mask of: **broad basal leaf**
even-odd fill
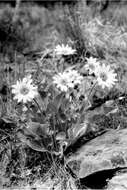
[[[30,133],[35,135],[36,137],[36,135],[39,136],[44,137],[48,136],[49,129],[49,125],[47,124],[42,124],[35,122],[31,122],[27,125],[29,126],[24,130],[31,132]]]
[[[85,134],[86,131],[88,126],[86,121],[85,123],[84,121],[84,123],[77,125],[75,125],[75,126],[72,131],[73,131],[73,137],[76,138],[81,136]]]
[[[64,98],[64,93],[61,93],[57,95],[52,102],[49,103],[47,107],[47,112],[51,112],[50,113],[54,112],[58,112],[59,109],[61,105]]]
[[[43,152],[47,151],[42,141],[40,140],[42,139],[37,139],[36,141],[36,138],[31,136],[30,138],[30,134],[28,137],[27,135],[23,133],[24,132],[20,130],[19,132],[18,130],[17,136],[21,141],[22,142],[26,144],[28,146],[34,150],[41,152]]]
[[[51,140],[51,136],[50,138],[48,124],[42,124],[34,122],[30,122],[27,127],[23,127],[22,129],[18,130],[17,135],[20,140],[31,148],[37,151],[48,151],[48,146],[50,146],[52,141]]]

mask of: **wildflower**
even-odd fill
[[[99,68],[100,64],[96,59],[97,58],[89,57],[91,58],[86,58],[87,60],[87,64],[85,65],[85,69],[89,71],[89,74],[93,74],[97,68],[98,66]]]
[[[77,84],[80,84],[82,79],[84,78],[75,70],[69,69],[70,70],[66,70],[62,73],[60,73],[58,74],[53,77],[53,83],[55,83],[60,90],[63,91],[67,92],[69,88],[75,88],[73,87]]]
[[[66,45],[66,47],[63,43],[61,46],[59,45],[56,46],[55,51],[56,55],[71,55],[75,53],[76,51],[76,50],[71,48],[70,46]]]
[[[61,91],[63,91],[67,92],[68,88],[68,75],[67,77],[65,73],[60,73],[58,74],[53,77],[53,83],[55,83],[58,89],[59,87]]]
[[[117,74],[113,72],[115,71],[113,69],[112,71],[109,65],[107,67],[104,63],[103,65],[97,68],[95,73],[96,75],[98,84],[104,89],[105,87],[110,88],[112,88],[115,83],[116,81],[117,83],[117,79],[116,78]]]
[[[68,86],[73,88],[75,85],[80,84],[83,78],[76,70],[69,69],[64,72],[68,75],[69,81],[68,82]]]
[[[37,87],[32,84],[33,80],[32,82],[31,76],[27,76],[29,77],[26,77],[21,80],[17,81],[18,82],[14,85],[12,85],[12,92],[15,96],[14,95],[14,99],[17,99],[18,102],[28,103],[26,102],[31,101],[32,101],[33,98],[38,95],[37,88]]]

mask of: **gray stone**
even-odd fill
[[[94,172],[102,170],[115,168],[120,167],[126,167],[127,165],[127,129],[123,129],[119,130],[111,130],[100,136],[90,141],[82,146],[73,154],[66,159],[66,162],[70,167],[75,174],[80,178],[85,177],[90,174]]]

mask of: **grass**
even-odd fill
[[[71,107],[72,110],[59,111],[59,115],[50,116],[58,104],[64,106],[63,98],[59,97],[55,98],[55,93],[50,84],[56,68],[60,71],[65,67],[73,66],[82,73],[82,67],[86,62],[85,57],[93,56],[100,60],[102,63],[109,64],[113,67],[118,74],[119,80],[118,84],[110,91],[93,90],[91,100],[93,112],[88,110],[86,113],[90,128],[87,135],[92,132],[93,136],[99,134],[100,131],[109,128],[113,128],[117,129],[120,125],[121,129],[126,127],[126,76],[127,71],[126,66],[127,59],[126,55],[127,39],[127,30],[126,25],[127,19],[126,10],[126,6],[115,3],[110,5],[107,9],[100,13],[92,8],[87,6],[83,0],[75,6],[70,6],[58,4],[54,8],[49,10],[45,8],[32,4],[25,4],[17,5],[16,9],[9,6],[0,7],[0,67],[0,102],[1,106],[0,111],[1,117],[0,121],[1,125],[0,130],[0,135],[1,139],[0,144],[0,165],[2,168],[0,175],[0,184],[1,188],[8,188],[29,189],[34,188],[39,189],[49,188],[48,186],[61,189],[76,189],[74,182],[75,181],[62,165],[57,165],[57,156],[52,154],[46,153],[37,150],[31,149],[32,145],[26,142],[26,138],[31,138],[35,144],[34,139],[36,135],[24,129],[27,120],[34,116],[34,122],[38,121],[42,124],[42,117],[35,115],[36,109],[35,103],[30,105],[31,112],[26,115],[22,113],[22,105],[14,101],[11,91],[11,85],[27,74],[32,74],[35,83],[39,85],[40,94],[43,101],[38,100],[43,112],[45,112],[45,107],[48,103],[46,101],[54,101],[47,113],[46,118],[46,122],[51,125],[51,132],[62,131],[66,123],[67,131],[74,121],[69,121],[67,116],[71,118],[79,116],[76,111],[76,107]],[[62,43],[69,43],[69,45],[76,49],[78,53],[74,56],[68,57],[64,60],[62,59],[60,63],[55,67],[58,60],[53,61],[51,51],[56,45]],[[112,112],[108,115],[105,102],[111,100],[115,101],[115,106],[110,104],[111,111],[118,107],[118,113]],[[54,143],[54,150],[58,153],[59,146]],[[85,85],[85,89],[90,86],[89,78]],[[121,95],[125,97],[123,100],[118,100]],[[48,178],[45,183],[44,175]],[[94,123],[94,126],[90,125],[91,121]],[[79,102],[74,102],[80,107]],[[84,121],[84,114],[81,119]],[[110,124],[105,125],[106,121]],[[49,142],[49,148],[51,148]]]

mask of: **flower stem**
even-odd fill
[[[37,99],[33,99],[37,106],[42,116],[44,116],[44,115],[40,107],[40,106],[36,100]]]
[[[90,97],[92,92],[95,87],[97,83],[97,80],[93,85],[88,95],[88,97]]]
[[[87,106],[86,108],[86,104],[84,101],[83,105],[80,110],[80,112],[81,116],[78,120],[79,125],[82,121],[83,123],[84,118],[86,114],[86,112],[91,105],[90,98],[91,94],[97,83],[97,81],[93,84],[92,88],[91,88],[89,93],[87,97],[88,99],[87,100],[89,104],[88,108]]]

